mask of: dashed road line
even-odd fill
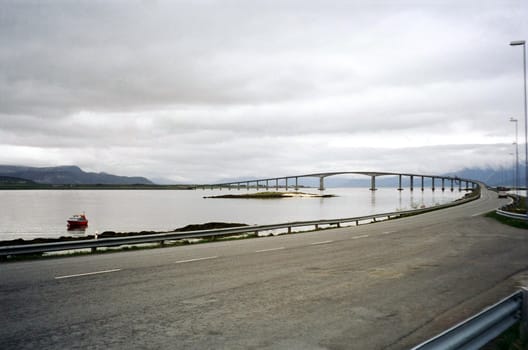
[[[334,242],[333,240],[328,240],[326,241],[322,241],[318,242],[310,243],[310,245],[317,245],[326,244]]]
[[[358,239],[365,238],[369,237],[368,233],[367,235],[363,235],[351,237],[351,239]]]
[[[265,252],[273,251],[282,250],[286,248],[284,247],[278,247],[276,248],[264,249],[255,251],[256,253]]]
[[[112,270],[107,270],[91,272],[78,274],[69,275],[59,276],[53,277],[56,279],[64,279],[69,278],[86,276],[100,274],[109,273],[114,272],[121,271],[121,269],[110,269]]]
[[[219,257],[217,256],[209,256],[211,257],[195,258],[196,259],[181,260],[174,262],[177,264],[193,262],[206,260],[215,259]]]
[[[381,234],[386,235],[391,234],[397,232],[395,231],[384,231],[386,232],[382,232]]]

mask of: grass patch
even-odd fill
[[[494,211],[485,214],[486,217],[492,218],[506,225],[507,225],[518,228],[524,229],[528,229],[528,222],[521,220],[505,217],[498,214]]]
[[[520,350],[527,349],[527,344],[522,342],[520,338],[520,330],[519,323],[517,323],[490,343],[484,346],[481,350]]]

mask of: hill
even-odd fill
[[[113,185],[132,185],[136,184],[147,185],[153,185],[151,181],[143,177],[134,177],[120,176],[109,174],[102,172],[100,173],[86,172],[76,166],[39,167],[16,166],[6,165],[0,165],[0,178],[9,179],[28,180],[39,184],[62,185],[70,184],[81,185],[94,185],[98,184]]]

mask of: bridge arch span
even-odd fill
[[[409,187],[412,192],[414,189],[414,179],[420,179],[420,187],[423,192],[425,179],[430,179],[432,191],[436,190],[436,180],[441,180],[441,190],[445,191],[446,181],[450,184],[450,188],[451,192],[458,183],[458,189],[462,191],[462,183],[466,183],[464,189],[472,189],[480,185],[478,182],[470,179],[440,175],[434,175],[407,173],[370,171],[335,171],[331,172],[325,172],[267,178],[230,182],[197,186],[205,188],[238,188],[245,187],[249,189],[251,185],[257,188],[264,187],[268,189],[273,186],[276,190],[283,187],[287,190],[291,187],[298,191],[300,178],[319,178],[319,190],[325,190],[324,179],[331,176],[344,175],[361,175],[371,177],[370,190],[376,191],[376,178],[382,176],[398,176],[398,190],[403,190],[402,183],[402,178],[406,177],[409,178]]]

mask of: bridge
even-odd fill
[[[455,184],[458,184],[458,189],[462,191],[462,183],[466,183],[464,189],[474,189],[478,184],[473,180],[447,176],[417,174],[388,172],[364,171],[342,171],[340,172],[329,172],[315,173],[299,175],[247,180],[214,184],[200,185],[196,188],[225,188],[229,189],[254,188],[258,190],[261,188],[269,189],[274,187],[277,191],[281,188],[287,190],[290,188],[299,189],[299,179],[304,178],[319,178],[319,190],[325,190],[325,186],[324,181],[326,177],[341,175],[358,175],[367,176],[371,178],[369,190],[373,191],[377,190],[376,185],[376,178],[382,176],[398,176],[398,190],[403,191],[402,178],[409,177],[409,187],[410,191],[414,191],[415,180],[420,180],[420,190],[424,192],[425,184],[425,179],[429,179],[433,192],[436,189],[437,181],[441,182],[440,187],[443,192],[446,188],[446,183],[449,183],[449,187],[452,192],[455,188]]]

